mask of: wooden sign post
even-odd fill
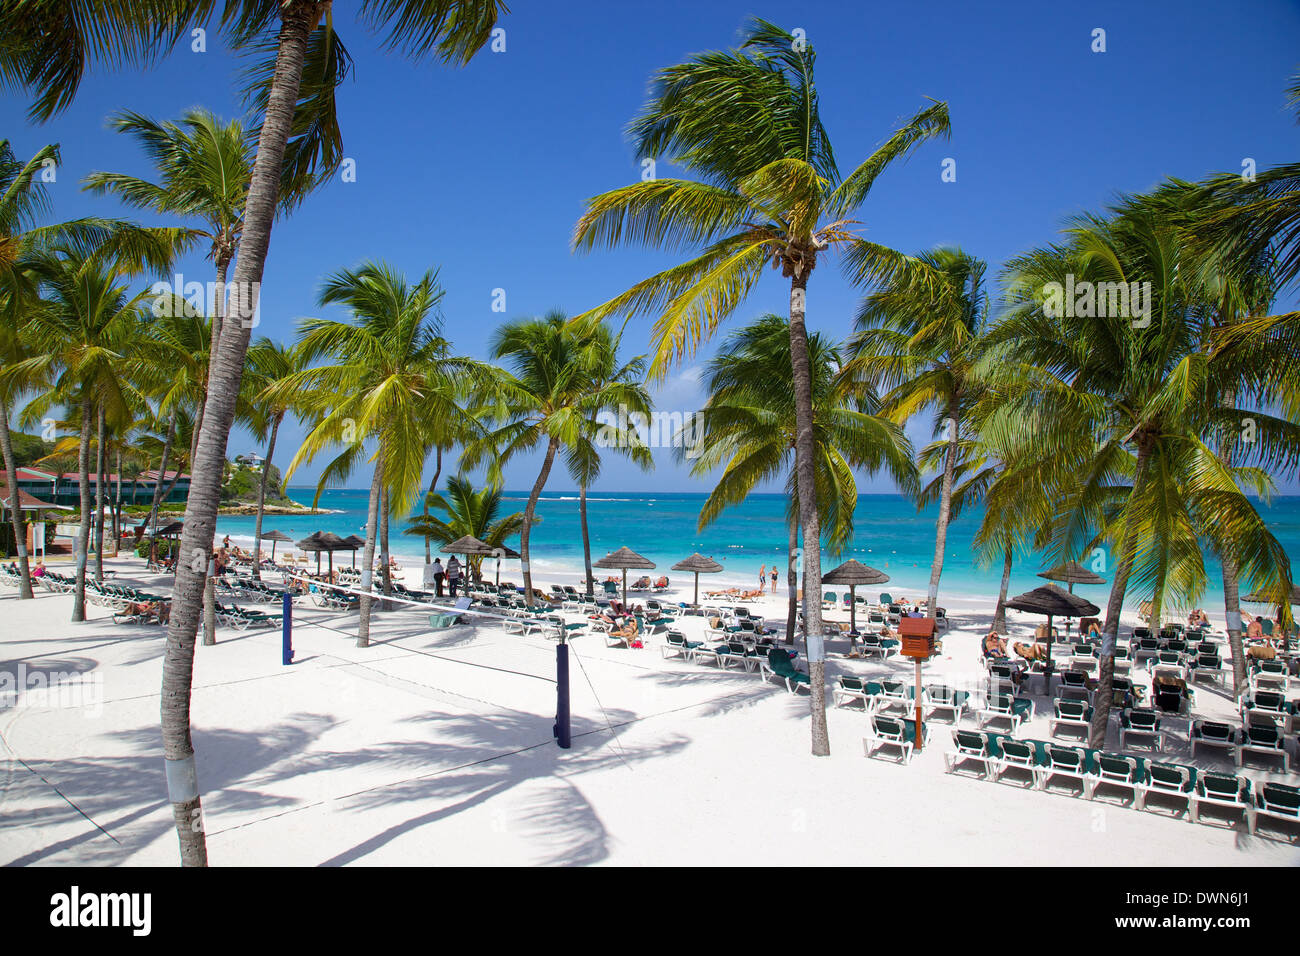
[[[917,751],[922,750],[922,697],[921,668],[922,662],[933,655],[935,640],[935,620],[928,618],[904,618],[900,620],[901,653],[915,661],[915,686],[914,690],[915,710],[915,723],[914,746]]]

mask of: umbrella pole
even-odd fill
[[[1052,653],[1053,649],[1052,626],[1053,617],[1049,614],[1047,617],[1046,639],[1047,651],[1047,658],[1045,668],[1045,680],[1044,691],[1046,696],[1050,696],[1051,692],[1050,685],[1053,669],[1053,662]]]
[[[271,558],[271,563],[274,564],[276,546],[279,542],[273,539],[273,542]]]
[[[623,585],[622,593],[624,606],[626,609],[627,603],[627,568],[622,569]]]
[[[855,586],[850,584],[851,609],[851,632],[856,632],[856,613]]]
[[[699,572],[696,570],[695,575],[694,590],[694,603],[698,606],[698,590]]]

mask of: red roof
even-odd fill
[[[143,472],[139,475],[140,480],[156,480],[159,474],[158,469],[150,469]],[[164,481],[170,481],[177,476],[177,472],[173,471],[167,471],[164,475]],[[188,479],[192,476],[186,473],[182,473],[178,476],[182,479]]]
[[[26,492],[19,489],[19,504],[20,510],[55,509],[56,505],[37,499]],[[0,505],[7,509],[10,503],[10,493],[7,485],[0,484]]]
[[[16,469],[17,476],[20,480],[35,481],[52,481],[59,476],[57,473],[50,472],[28,467],[20,467]]]

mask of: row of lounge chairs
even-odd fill
[[[973,772],[980,777],[995,782],[1018,782],[1022,786],[1047,792],[1062,790],[1093,801],[1104,788],[1128,792],[1132,809],[1147,810],[1153,798],[1185,805],[1189,822],[1200,823],[1207,808],[1237,820],[1244,818],[1251,833],[1258,832],[1260,819],[1300,823],[1300,788],[1268,781],[1258,783],[1243,775],[1216,773],[1185,765],[1150,761],[1145,758],[1035,740],[1017,740],[1002,734],[958,729],[953,731],[953,748],[944,754],[947,773]]]
[[[762,680],[773,680],[783,684],[790,693],[811,689],[809,675],[795,667],[793,662],[796,653],[769,642],[763,643],[735,639],[716,644],[688,640],[681,631],[669,630],[661,647],[661,655],[665,658],[672,656],[696,663],[712,665],[723,671],[733,667],[752,673],[756,672]]]

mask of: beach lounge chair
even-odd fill
[[[1161,799],[1168,799],[1181,804],[1187,809],[1190,822],[1191,801],[1197,773],[1195,768],[1180,765],[1154,762],[1147,765],[1145,782],[1139,786],[1136,807],[1140,810],[1148,809],[1150,799],[1153,795]]]
[[[900,754],[899,763],[909,764],[914,749],[915,733],[915,722],[873,713],[869,735],[863,739],[865,757],[872,757],[885,747],[896,748]],[[929,744],[929,727],[922,723],[922,747]]]
[[[1019,698],[1007,693],[995,693],[989,695],[983,707],[979,708],[976,712],[979,728],[983,729],[996,720],[1005,720],[1010,723],[1011,733],[1015,733],[1021,723],[1032,718],[1034,714],[1034,704],[1030,699]]]
[[[1259,690],[1253,696],[1242,698],[1242,706],[1243,722],[1249,722],[1251,714],[1265,715],[1280,723],[1284,731],[1288,730],[1289,721],[1295,707],[1280,692],[1271,690]]]
[[[1120,712],[1120,749],[1129,749],[1128,737],[1137,736],[1150,740],[1155,751],[1161,751],[1164,747],[1164,736],[1160,728],[1161,723],[1159,714],[1155,711],[1147,708],[1128,708]]]
[[[1244,816],[1248,831],[1253,829],[1254,806],[1250,780],[1236,775],[1201,772],[1198,776],[1190,798],[1190,815],[1192,822],[1200,824],[1202,811],[1205,806],[1227,810],[1233,823]]]
[[[1096,649],[1092,644],[1082,643],[1075,643],[1072,647],[1068,660],[1070,669],[1076,671],[1095,671],[1098,666],[1098,661]]]
[[[781,648],[773,647],[768,652],[768,658],[766,667],[760,669],[764,680],[771,676],[784,682],[788,692],[797,693],[800,687],[811,692],[810,679],[808,674],[795,668],[788,652]]]
[[[1071,731],[1080,732],[1085,740],[1090,730],[1093,708],[1084,701],[1063,699],[1057,699],[1054,705],[1054,714],[1049,720],[1049,731],[1052,737],[1060,736],[1061,728],[1070,728]]]
[[[1130,804],[1135,806],[1139,798],[1139,788],[1146,782],[1146,774],[1138,759],[1131,756],[1105,753],[1097,753],[1094,758],[1093,771],[1084,778],[1087,799],[1096,799],[1098,791],[1103,787],[1112,787],[1126,789],[1130,794]]]
[[[971,695],[965,691],[956,690],[944,684],[928,684],[923,687],[923,703],[925,710],[925,719],[929,720],[941,711],[950,714],[954,724],[958,724],[970,705]]]
[[[1077,747],[1063,747],[1048,742],[1045,746],[1046,758],[1046,765],[1039,769],[1038,789],[1050,792],[1053,782],[1066,781],[1073,788],[1077,783],[1078,789],[1077,796],[1087,796],[1087,786],[1085,782],[1087,762],[1085,750]]]
[[[1288,824],[1300,826],[1300,787],[1271,782],[1261,782],[1255,794],[1253,819],[1251,832],[1259,833],[1260,818],[1283,821]],[[1289,839],[1300,832],[1300,828],[1288,834]]]
[[[871,654],[886,660],[891,654],[897,654],[900,643],[897,639],[880,637],[879,635],[867,633],[861,636],[860,649],[863,655]]]
[[[1281,758],[1283,772],[1290,773],[1291,766],[1290,757],[1285,748],[1284,736],[1271,720],[1247,722],[1242,729],[1242,740],[1238,753],[1238,761],[1244,766],[1249,755],[1257,755],[1272,759]]]
[[[967,766],[977,766],[979,775],[987,779],[992,775],[996,764],[995,745],[990,735],[977,731],[955,729],[952,735],[954,749],[944,753],[946,773],[955,773]]]
[[[1210,720],[1194,720],[1191,725],[1189,733],[1190,754],[1195,758],[1198,747],[1225,751],[1235,764],[1240,764],[1240,736],[1238,730],[1229,724]]]
[[[1146,635],[1139,637],[1137,632],[1144,629],[1135,629],[1133,640],[1130,645],[1132,661],[1134,665],[1139,664],[1145,659],[1155,657],[1161,649],[1159,640],[1151,636],[1148,631]]]
[[[833,690],[833,706],[844,706],[855,701],[861,702],[864,709],[869,713],[872,709],[869,700],[869,694],[874,694],[874,690],[868,691],[866,681],[860,677],[845,675],[840,677],[836,686]]]
[[[1093,697],[1093,691],[1088,687],[1089,676],[1086,672],[1072,669],[1057,672],[1058,685],[1057,692],[1059,697],[1066,699],[1079,700],[1092,703]]]
[[[1190,665],[1191,677],[1192,681],[1215,680],[1222,686],[1226,686],[1226,671],[1222,660],[1217,652],[1213,653],[1198,653]]]
[[[688,660],[692,659],[695,651],[702,646],[702,642],[696,642],[688,641],[682,632],[669,630],[665,638],[665,642],[661,647],[661,657],[666,658],[670,656],[676,656]]]
[[[1008,774],[1013,774],[1017,777],[1022,777],[1025,785],[1032,789],[1036,789],[1038,784],[1038,772],[1040,761],[1036,747],[1032,744],[1007,738],[997,738],[999,753],[994,765],[993,780],[997,782],[1005,782]]]
[[[1276,659],[1272,660],[1256,659],[1251,659],[1251,670],[1248,677],[1249,692],[1253,695],[1261,689],[1280,691],[1284,695],[1289,689],[1290,680],[1287,670],[1285,661]]]
[[[822,605],[823,603],[823,610],[833,610],[836,608],[838,601],[837,593],[828,591],[823,594]]]

